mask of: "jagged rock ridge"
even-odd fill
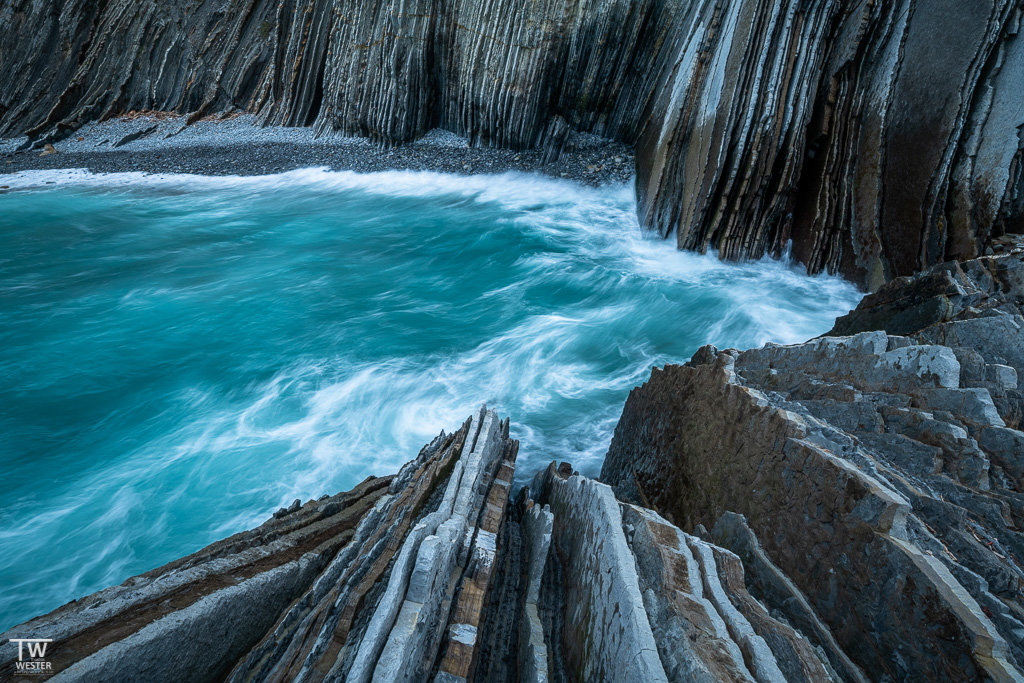
[[[399,144],[438,126],[467,137],[476,144],[516,148],[543,146],[556,156],[571,129],[638,144],[637,185],[641,221],[689,249],[717,249],[729,259],[779,253],[792,238],[795,254],[812,271],[839,271],[871,287],[950,258],[980,256],[994,236],[1024,230],[1024,89],[1024,43],[1018,37],[1022,0],[854,2],[849,0],[754,2],[747,0],[569,0],[468,2],[436,0],[358,2],[354,0],[194,0],[174,2],[3,0],[0,17],[8,42],[0,53],[0,137],[27,132],[39,144],[90,121],[136,109],[172,110],[196,116],[234,109],[257,112],[265,124],[305,125]]]
[[[623,498],[652,506],[683,529],[709,528],[711,539],[742,557],[750,592],[825,651],[837,672],[845,669],[844,656],[874,680],[1020,680],[1024,649],[1024,433],[1019,431],[1021,398],[1016,378],[1024,369],[1019,335],[1024,326],[1024,257],[1014,254],[940,267],[920,276],[893,281],[836,325],[850,337],[826,337],[796,346],[774,346],[743,352],[703,347],[687,365],[655,369],[649,382],[631,392],[601,474]]]
[[[828,666],[801,634],[772,617],[746,590],[739,557],[681,531],[650,510],[617,501],[607,485],[576,475],[567,464],[542,470],[514,502],[508,499],[519,444],[508,437],[509,422],[484,408],[453,434],[441,434],[395,476],[369,479],[351,492],[283,509],[264,525],[16,627],[4,636],[54,638],[48,654],[57,681],[492,681],[616,680],[621,681],[828,681]],[[0,678],[18,681],[15,645],[0,645]]]

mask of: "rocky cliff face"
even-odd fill
[[[470,138],[476,144],[520,149],[543,146],[556,156],[571,129],[638,144],[637,184],[641,221],[689,249],[717,249],[729,259],[779,253],[792,238],[795,255],[813,271],[840,271],[871,287],[942,261],[980,255],[994,235],[1023,231],[1024,42],[1018,39],[1022,0],[855,2],[851,0],[755,2],[743,0],[568,0],[471,2],[459,0],[373,0],[196,0],[172,2],[3,0],[0,15],[7,37],[0,55],[0,136],[28,133],[39,144],[93,120],[135,109],[171,110],[197,116],[235,108],[258,113],[265,124],[303,125],[400,144],[438,126]]]
[[[435,127],[445,128],[483,145],[518,148],[534,146],[575,129],[633,142],[643,122],[642,113],[655,91],[678,10],[674,3],[651,1],[548,0],[538,3],[504,0],[488,3],[433,0],[359,2],[355,0],[205,0],[175,3],[119,0],[107,3],[5,0],[0,6],[0,20],[17,39],[0,57],[0,136],[26,132],[35,137],[74,128],[86,122],[134,109],[169,110],[197,115],[237,108],[258,113],[266,124],[316,127],[396,143],[412,140]]]
[[[1016,39],[1023,6],[1012,0],[917,2],[712,2],[690,2],[684,29],[675,35],[674,63],[639,145],[637,187],[643,221],[667,234],[674,229],[680,248],[719,248],[726,257],[757,256],[778,251],[792,238],[795,255],[812,270],[838,270],[874,288],[893,276],[907,275],[944,260],[980,255],[991,235],[1021,231],[1021,127],[1024,115],[1018,84],[1024,81],[1024,43]]]
[[[837,671],[851,671],[846,659],[873,679],[1020,680],[1024,638],[1024,434],[1019,431],[1021,398],[1016,379],[1024,369],[1019,333],[1024,327],[1024,259],[1019,253],[937,268],[920,276],[893,281],[839,323],[836,329],[859,334],[741,352],[702,348],[687,365],[655,369],[650,381],[630,394],[601,475],[625,499],[651,506],[684,530],[709,529],[710,537],[742,558],[750,592],[824,650]]]

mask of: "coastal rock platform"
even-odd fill
[[[1018,253],[941,266],[916,277],[895,280],[837,322],[837,330],[853,336],[825,337],[794,346],[771,346],[743,352],[703,347],[688,364],[655,369],[649,382],[630,393],[601,474],[622,499],[649,505],[683,529],[706,528],[711,539],[742,557],[752,594],[827,651],[838,672],[843,666],[837,647],[872,680],[1020,680],[1024,649],[1024,434],[1020,430],[1019,372],[1024,372],[1016,330],[1020,330],[1024,258]]]
[[[263,525],[16,627],[4,636],[52,638],[49,654],[55,681],[392,681],[737,680],[741,681],[828,680],[828,666],[797,631],[772,617],[746,590],[738,556],[680,530],[651,510],[617,501],[608,485],[575,474],[567,463],[538,472],[532,485],[509,499],[519,442],[509,438],[509,422],[484,407],[452,434],[441,433],[395,476],[368,479],[350,492],[282,509]],[[2,679],[21,680],[15,666],[16,647],[8,642],[0,651]]]

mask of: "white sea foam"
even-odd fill
[[[9,186],[10,190],[47,189],[55,186],[70,187],[148,188],[189,192],[237,190],[256,190],[263,192],[282,190],[293,192],[306,186],[321,191],[356,190],[384,196],[429,197],[444,195],[457,195],[496,202],[512,210],[541,205],[574,205],[582,198],[605,194],[608,190],[585,187],[571,181],[554,179],[528,173],[512,172],[463,176],[436,172],[403,170],[362,173],[351,171],[334,171],[322,167],[300,169],[274,174],[247,176],[226,175],[214,176],[169,173],[161,174],[139,172],[93,173],[85,169],[30,170],[0,176],[0,184]],[[610,191],[621,196],[627,186],[620,186]]]

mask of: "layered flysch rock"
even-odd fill
[[[0,636],[0,678],[19,680],[13,638],[48,638],[54,680],[111,681],[627,681],[1024,680],[1024,453],[1018,373],[1024,371],[1017,335],[1024,327],[1024,252],[937,267],[917,277],[896,279],[837,322],[836,336],[742,352],[703,347],[688,364],[657,369],[627,400],[599,481],[580,476],[566,463],[544,469],[514,496],[511,490],[519,444],[509,437],[509,422],[484,407],[452,434],[441,433],[395,476],[368,479],[350,492],[282,509],[263,525],[28,622]]]
[[[74,129],[89,121],[134,109],[170,110],[197,116],[236,108],[258,113],[264,122],[292,126],[311,125],[392,143],[411,140],[438,126],[470,138],[478,144],[517,148],[563,142],[569,128],[629,141],[637,138],[646,107],[656,89],[679,7],[663,0],[548,0],[538,3],[502,0],[487,3],[446,0],[393,1],[321,0],[208,0],[181,2],[115,0],[107,3],[10,0],[0,3],[0,20],[11,43],[0,54],[0,136],[27,133],[40,138]]]
[[[1022,0],[852,2],[848,0],[754,2],[750,0],[541,0],[411,0],[261,0],[129,1],[4,0],[0,5],[5,41],[0,54],[0,137],[28,133],[37,147],[90,121],[133,110],[170,110],[196,117],[229,109],[255,112],[266,123],[319,128],[399,144],[438,126],[469,138],[474,144],[516,148],[544,146],[546,159],[556,158],[571,129],[638,144],[637,185],[641,221],[689,249],[717,249],[729,259],[781,252],[789,240],[811,272],[839,270],[872,288],[946,259],[979,256],[995,236],[1024,230],[1024,41],[1019,40]]]
[[[1021,231],[1023,94],[1018,85],[1024,81],[1024,43],[1017,38],[1023,5],[1018,0],[853,2],[834,0],[813,3],[699,0],[688,4],[688,15],[675,35],[674,62],[639,144],[637,187],[643,221],[667,235],[674,230],[680,247],[703,250],[715,246],[728,258],[779,252],[791,238],[795,256],[813,271],[839,270],[874,289],[893,276],[907,275],[950,258],[967,258],[981,254],[990,236]]]
[[[351,492],[282,510],[261,527],[217,543],[190,556],[17,626],[3,636],[0,678],[16,678],[17,647],[8,638],[51,638],[47,656],[57,680],[103,681],[302,680],[424,680],[434,667],[462,674],[474,655],[472,632],[480,616],[480,597],[486,590],[495,552],[495,537],[505,511],[518,442],[508,438],[508,421],[500,421],[493,411],[482,410],[453,434],[441,434],[395,476],[369,479]]]
[[[54,639],[46,654],[56,680],[81,681],[567,681],[823,681],[835,677],[828,659],[795,629],[774,617],[746,590],[740,557],[682,531],[649,509],[616,501],[610,486],[576,475],[568,464],[543,470],[511,503],[508,498],[519,444],[508,437],[509,422],[484,409],[451,435],[441,434],[396,476],[367,480],[351,492],[283,509],[260,528],[237,535],[190,556],[16,627],[3,637]],[[0,678],[18,681],[16,645],[3,645]]]
[[[638,681],[821,681],[831,679],[825,664],[803,636],[771,616],[745,589],[742,566],[736,555],[683,532],[651,510],[617,501],[609,486],[551,466],[536,477],[531,493],[546,503],[541,511],[531,500],[526,515],[547,520],[545,525],[535,523],[527,535],[544,534],[540,547],[549,547],[545,572],[553,577],[546,586],[551,595],[541,591],[542,602],[564,607],[560,622],[550,635],[560,635],[560,642],[549,640],[549,647],[562,647],[559,659],[576,680]],[[549,668],[547,681],[562,678]]]
[[[740,557],[751,594],[810,640],[843,679],[1020,680],[1024,651],[1024,448],[1017,377],[1023,369],[1019,339],[1006,333],[1021,329],[1024,298],[1024,262],[1018,253],[938,268],[917,278],[893,281],[837,324],[837,330],[859,334],[741,352],[703,347],[687,365],[654,370],[650,381],[630,394],[601,475],[623,498],[651,506],[685,530],[696,530]]]
[[[370,478],[351,491],[283,510],[258,528],[231,537],[184,558],[64,606],[51,613],[22,624],[0,637],[0,679],[11,680],[18,648],[7,642],[7,638],[50,638],[55,642],[46,651],[53,670],[66,678],[84,680],[188,680],[193,676],[209,680],[223,674],[275,623],[278,614],[303,593],[328,566],[331,558],[359,538],[362,521],[378,502],[389,497],[389,487],[400,485],[400,477]]]

